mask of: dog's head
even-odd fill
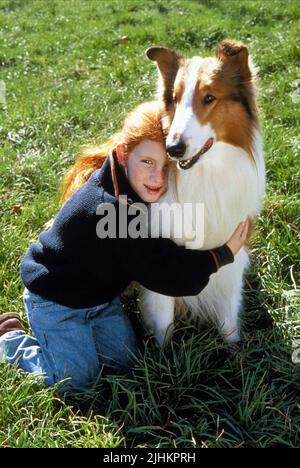
[[[258,124],[255,96],[254,76],[249,63],[248,50],[242,43],[230,40],[224,40],[217,47],[215,57],[207,58],[195,57],[188,59],[171,49],[163,47],[151,47],[146,52],[148,58],[157,63],[160,77],[160,98],[164,101],[167,117],[165,124],[169,126],[169,132],[167,140],[167,150],[171,158],[179,161],[179,166],[183,169],[188,169],[194,165],[205,152],[206,154],[216,141],[222,141],[242,148],[251,155],[252,141],[252,131]]]

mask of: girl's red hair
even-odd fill
[[[87,181],[93,172],[101,167],[106,158],[118,144],[122,143],[126,146],[127,154],[137,145],[143,140],[147,139],[164,143],[165,137],[162,127],[161,121],[163,114],[163,109],[162,104],[157,101],[153,101],[138,105],[133,111],[129,113],[125,120],[124,125],[121,131],[115,134],[103,144],[99,146],[89,146],[84,148],[82,153],[77,158],[75,163],[64,176],[61,185],[61,204],[63,204]],[[123,163],[126,161],[119,161]]]

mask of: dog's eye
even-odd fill
[[[212,95],[206,95],[204,99],[204,104],[209,104],[215,100],[216,98]]]

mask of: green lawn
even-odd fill
[[[155,43],[170,46],[190,56],[212,54],[218,41],[227,37],[245,41],[259,69],[261,118],[263,127],[268,180],[266,201],[253,242],[252,266],[247,276],[242,347],[235,353],[210,329],[196,324],[179,326],[171,346],[164,355],[150,342],[133,373],[127,378],[111,376],[84,399],[60,396],[55,390],[42,387],[32,378],[2,364],[0,368],[0,446],[19,447],[116,447],[247,447],[300,447],[300,366],[292,362],[293,343],[300,334],[299,258],[300,180],[300,70],[299,27],[300,5],[298,0],[101,0],[0,0],[0,79],[6,85],[6,99],[0,82],[0,311],[22,311],[22,285],[18,272],[19,263],[31,240],[36,240],[41,227],[58,211],[60,179],[82,144],[100,142],[118,128],[125,114],[136,104],[152,98],[156,85],[155,66],[144,58],[144,50]],[[128,43],[120,44],[121,36],[128,36]]]

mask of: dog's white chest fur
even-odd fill
[[[238,224],[249,216],[253,217],[257,216],[260,210],[264,189],[264,168],[260,136],[257,132],[255,149],[258,151],[255,155],[256,164],[247,157],[241,149],[221,142],[215,143],[212,149],[190,170],[170,171],[169,189],[160,201],[160,209],[164,210],[174,203],[178,203],[182,205],[186,203],[203,204],[204,209],[203,244],[201,236],[199,246],[196,238],[192,244],[190,236],[173,239],[178,245],[185,245],[191,248],[206,250],[223,245],[229,238]],[[238,322],[238,311],[240,307],[243,273],[249,261],[247,252],[243,247],[235,258],[234,263],[221,268],[217,273],[212,275],[206,288],[197,296],[186,297],[176,302],[185,305],[193,315],[198,315],[214,321],[228,341],[235,341],[239,339]],[[169,298],[144,290],[143,294],[142,309],[144,319],[155,335],[158,342],[162,345],[166,337],[172,333],[174,306],[175,302],[173,298]],[[170,230],[170,217],[167,212],[161,218],[160,235],[167,235]],[[157,232],[158,226],[152,226],[153,232]],[[180,312],[186,308],[179,307]],[[193,225],[194,230],[198,227]]]

